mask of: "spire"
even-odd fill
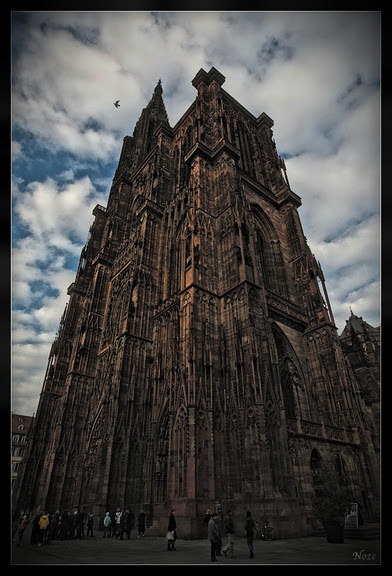
[[[151,99],[147,107],[152,113],[157,125],[160,121],[161,122],[169,125],[169,121],[164,102],[162,95],[163,93],[162,82],[160,78],[155,88]]]
[[[163,93],[161,78],[159,80],[148,104],[142,111],[140,116],[135,125],[132,137],[125,138],[118,169],[125,170],[128,174],[132,172],[152,149],[158,140],[155,134],[156,129],[161,125],[170,128],[169,121],[162,95]]]

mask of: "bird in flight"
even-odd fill
[[[116,108],[120,107],[120,103],[119,105],[120,100],[117,100],[114,104],[114,105]]]

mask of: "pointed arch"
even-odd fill
[[[275,293],[284,298],[288,298],[288,285],[285,264],[279,236],[273,224],[268,216],[258,204],[253,203],[251,206],[254,216],[255,227],[254,240],[257,263],[256,264],[262,276],[262,281],[267,289]]]
[[[303,417],[302,413],[306,402],[306,398],[304,382],[305,380],[301,364],[291,343],[286,335],[275,321],[271,325],[276,347],[278,358],[278,363],[281,385],[286,417],[291,418]]]

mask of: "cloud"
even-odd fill
[[[14,211],[29,229],[34,238],[60,250],[64,250],[75,254],[79,252],[81,238],[87,237],[86,222],[92,219],[91,214],[92,208],[99,201],[104,203],[106,199],[96,193],[89,176],[80,180],[69,182],[62,186],[50,178],[42,182],[33,182],[28,184],[23,192],[19,191],[17,195]]]
[[[37,410],[38,395],[41,389],[51,344],[46,341],[39,343],[36,338],[35,343],[12,344],[12,379],[13,383],[11,396],[13,409],[16,413],[30,415]]]

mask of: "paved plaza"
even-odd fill
[[[10,555],[11,566],[24,565],[162,565],[195,565],[212,564],[210,560],[210,544],[207,539],[191,540],[177,539],[175,551],[167,551],[167,545],[164,537],[148,536],[139,539],[134,530],[130,540],[117,540],[113,538],[103,538],[101,531],[95,531],[94,536],[78,540],[56,540],[48,545],[37,546],[29,545],[30,534],[27,528],[22,541],[18,546],[17,534],[12,543]],[[234,547],[235,558],[219,556],[213,565],[309,565],[381,565],[380,540],[345,539],[341,544],[328,543],[325,537],[317,537],[277,540],[270,542],[258,539],[254,541],[255,558],[250,559],[245,538],[236,537]]]

